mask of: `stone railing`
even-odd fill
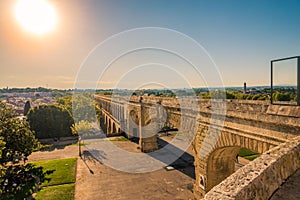
[[[207,193],[204,198],[206,200],[220,200],[218,199],[227,200],[261,200],[270,198],[276,189],[278,189],[281,184],[298,169],[300,168],[300,137],[297,137],[290,141],[282,144],[268,151],[255,160],[251,162],[247,165],[241,168]]]

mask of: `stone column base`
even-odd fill
[[[140,138],[139,144],[141,149],[141,151],[146,153],[148,152],[152,152],[158,150],[158,147],[157,136],[151,136],[153,137],[145,138]]]

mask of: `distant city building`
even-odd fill
[[[32,107],[33,107],[45,104],[45,105],[54,104],[56,100],[55,96],[54,98],[51,92],[25,92],[23,93],[2,93],[2,97],[1,95],[0,100],[1,101],[5,102],[8,106],[9,107],[15,110],[15,112],[21,116],[23,115],[24,111],[24,107],[26,102],[29,101]]]
[[[247,86],[245,81],[244,84],[244,88],[243,93],[246,94],[247,92]]]

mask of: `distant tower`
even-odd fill
[[[247,86],[245,81],[244,84],[244,92],[243,90],[244,94],[246,94],[247,90]]]

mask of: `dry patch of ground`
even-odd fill
[[[77,169],[77,178],[75,190],[75,199],[81,200],[100,199],[112,200],[143,199],[158,199],[162,200],[175,199],[193,199],[192,188],[193,190],[194,179],[184,174],[177,170],[168,171],[164,169],[159,170],[154,172],[138,174],[132,174],[118,171],[110,168],[92,159],[86,159],[85,162],[79,158]]]

